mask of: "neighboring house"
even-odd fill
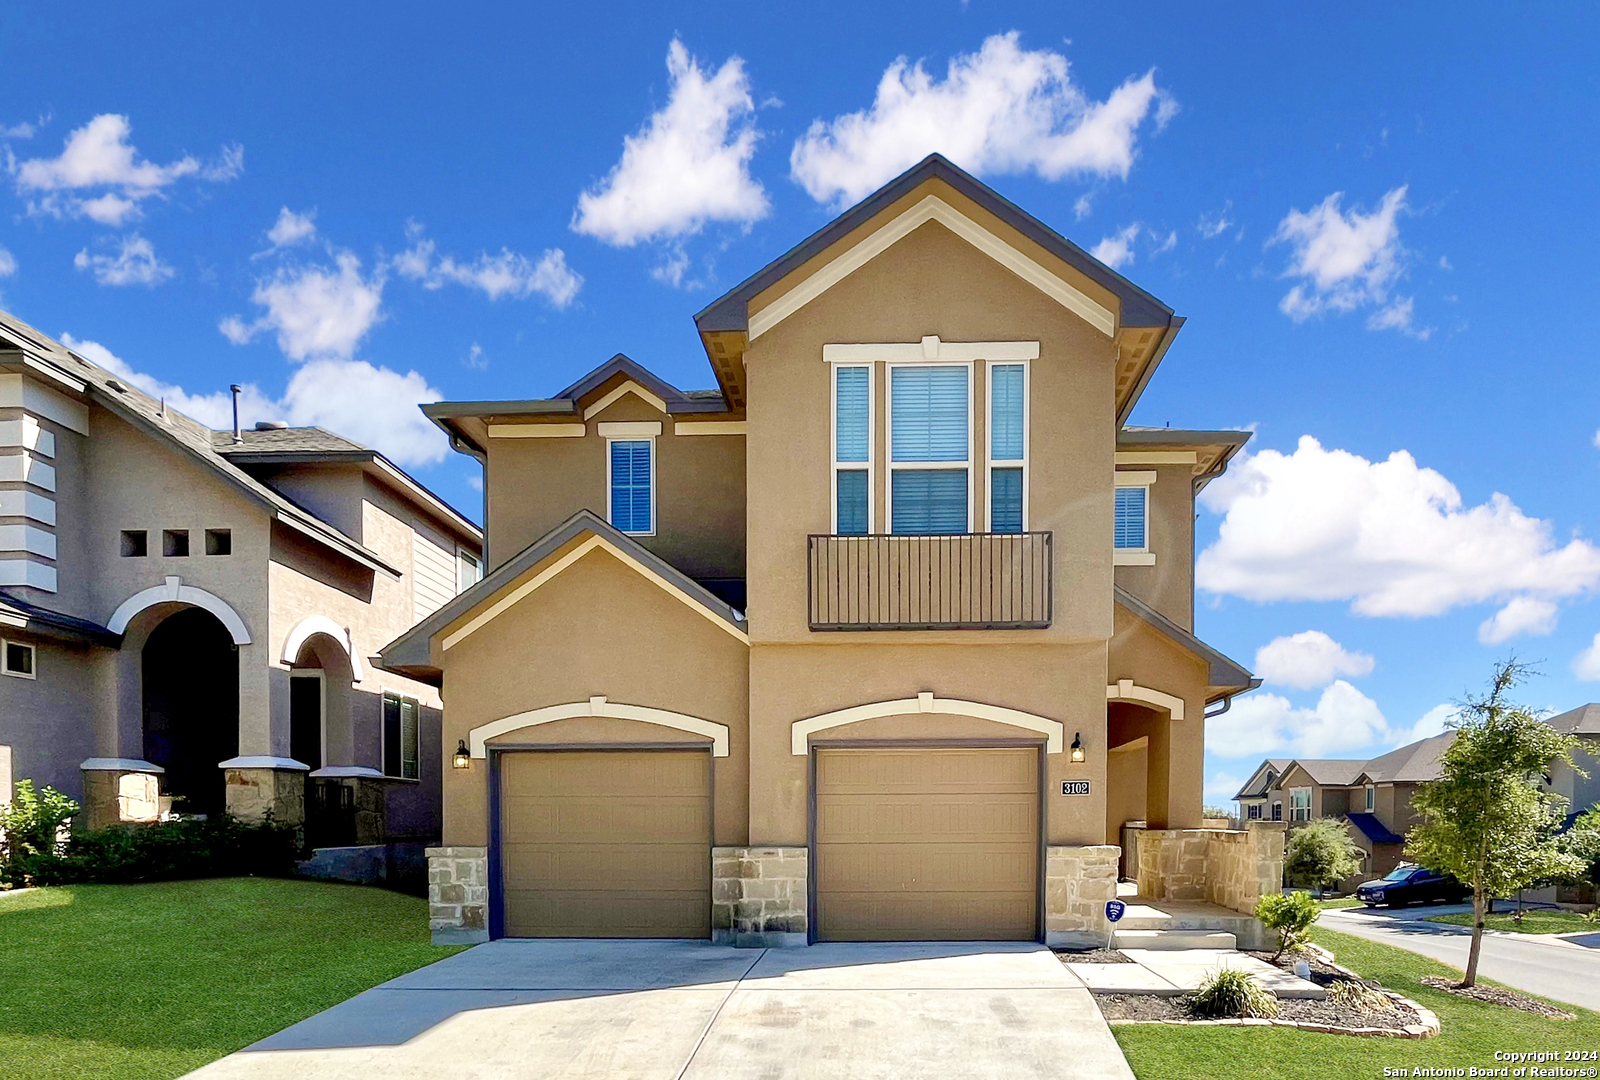
[[[1265,820],[1284,821],[1284,810],[1281,793],[1274,790],[1275,782],[1289,764],[1290,759],[1266,759],[1255,771],[1234,797],[1240,808],[1240,816],[1243,821]]]
[[[546,400],[439,403],[423,410],[485,467],[487,577],[382,651],[387,669],[444,688],[446,753],[444,845],[432,858],[432,925],[440,941],[509,936],[709,936],[746,945],[899,938],[1050,938],[1099,928],[1115,879],[1115,838],[1126,819],[1163,829],[1201,826],[1205,708],[1257,683],[1193,634],[1193,500],[1247,439],[1247,433],[1127,428],[1126,420],[1182,322],[1167,307],[940,157],[929,158],[704,309],[695,320],[719,387],[684,393],[622,355]]]
[[[477,580],[482,536],[476,527],[374,451],[316,428],[213,432],[9,316],[0,313],[0,784],[7,798],[14,778],[49,784],[85,802],[87,825],[154,820],[164,812],[262,814],[297,823],[305,819],[309,772],[312,839],[331,843],[439,835],[440,699],[434,687],[381,669],[373,661],[377,648]]]
[[[1579,815],[1600,803],[1600,703],[1590,703],[1547,719],[1547,723],[1558,732],[1578,738],[1579,744],[1573,755],[1577,770],[1563,761],[1557,761],[1552,766],[1547,787],[1567,800],[1569,818]]]

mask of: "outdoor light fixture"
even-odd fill
[[[1070,760],[1074,763],[1080,763],[1084,762],[1086,757],[1085,750],[1081,742],[1081,733],[1075,733],[1075,737],[1070,749]]]
[[[458,740],[458,746],[453,756],[453,767],[459,769],[467,769],[470,765],[470,755],[466,744],[464,740]]]

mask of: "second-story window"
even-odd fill
[[[834,442],[833,459],[834,507],[834,533],[841,535],[865,535],[871,531],[871,419],[872,367],[864,365],[839,365],[834,368]]]
[[[1290,792],[1290,821],[1309,821],[1311,816],[1311,788],[1292,788]]]
[[[1148,552],[1148,484],[1124,484],[1119,477],[1115,492],[1114,533],[1114,551],[1119,554],[1132,554]]]
[[[1026,365],[1019,363],[989,365],[989,531],[997,533],[1019,533],[1025,530],[1026,466]]]
[[[610,523],[622,532],[637,535],[648,535],[654,532],[653,459],[653,441],[648,439],[636,440],[611,440],[608,449],[608,476]]]
[[[890,408],[889,435],[891,476],[889,488],[890,532],[898,534],[957,534],[970,532],[970,365],[944,365],[890,365]]]
[[[1375,812],[1375,786],[1367,786],[1365,789],[1365,812],[1370,814]]]

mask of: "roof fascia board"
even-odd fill
[[[628,379],[585,408],[581,416],[586,421],[627,395],[634,394],[661,413],[667,413],[667,401],[632,379]]]
[[[939,197],[929,194],[748,317],[748,337],[753,342],[927,222],[935,221],[1108,336],[1116,334],[1116,315]]]
[[[482,530],[432,491],[380,454],[375,452],[371,456],[370,464],[384,476],[400,488],[416,502],[429,509],[468,537],[481,545],[483,538]]]
[[[1126,422],[1168,349],[1187,320],[1183,317],[1173,315],[1163,334],[1161,340],[1144,365],[1138,379],[1118,412],[1117,421],[1119,428]]]

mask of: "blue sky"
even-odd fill
[[[276,5],[220,22],[212,5],[8,5],[0,17],[8,60],[0,69],[0,305],[219,425],[229,382],[247,383],[250,415],[323,423],[382,448],[456,503],[474,510],[473,469],[416,419],[417,400],[543,396],[620,350],[687,388],[712,384],[690,315],[923,153],[939,149],[1172,305],[1190,320],[1133,418],[1137,424],[1253,428],[1258,434],[1232,477],[1212,487],[1199,520],[1199,633],[1270,680],[1208,729],[1208,797],[1219,802],[1262,755],[1361,756],[1438,727],[1441,706],[1477,685],[1508,651],[1544,663],[1526,698],[1563,710],[1597,695],[1600,498],[1595,349],[1585,320],[1596,308],[1597,16],[1591,7],[1548,5],[1510,17],[1485,8],[1355,5],[1305,18],[1277,6],[1067,6],[973,2],[936,5],[770,5],[479,7]]]

